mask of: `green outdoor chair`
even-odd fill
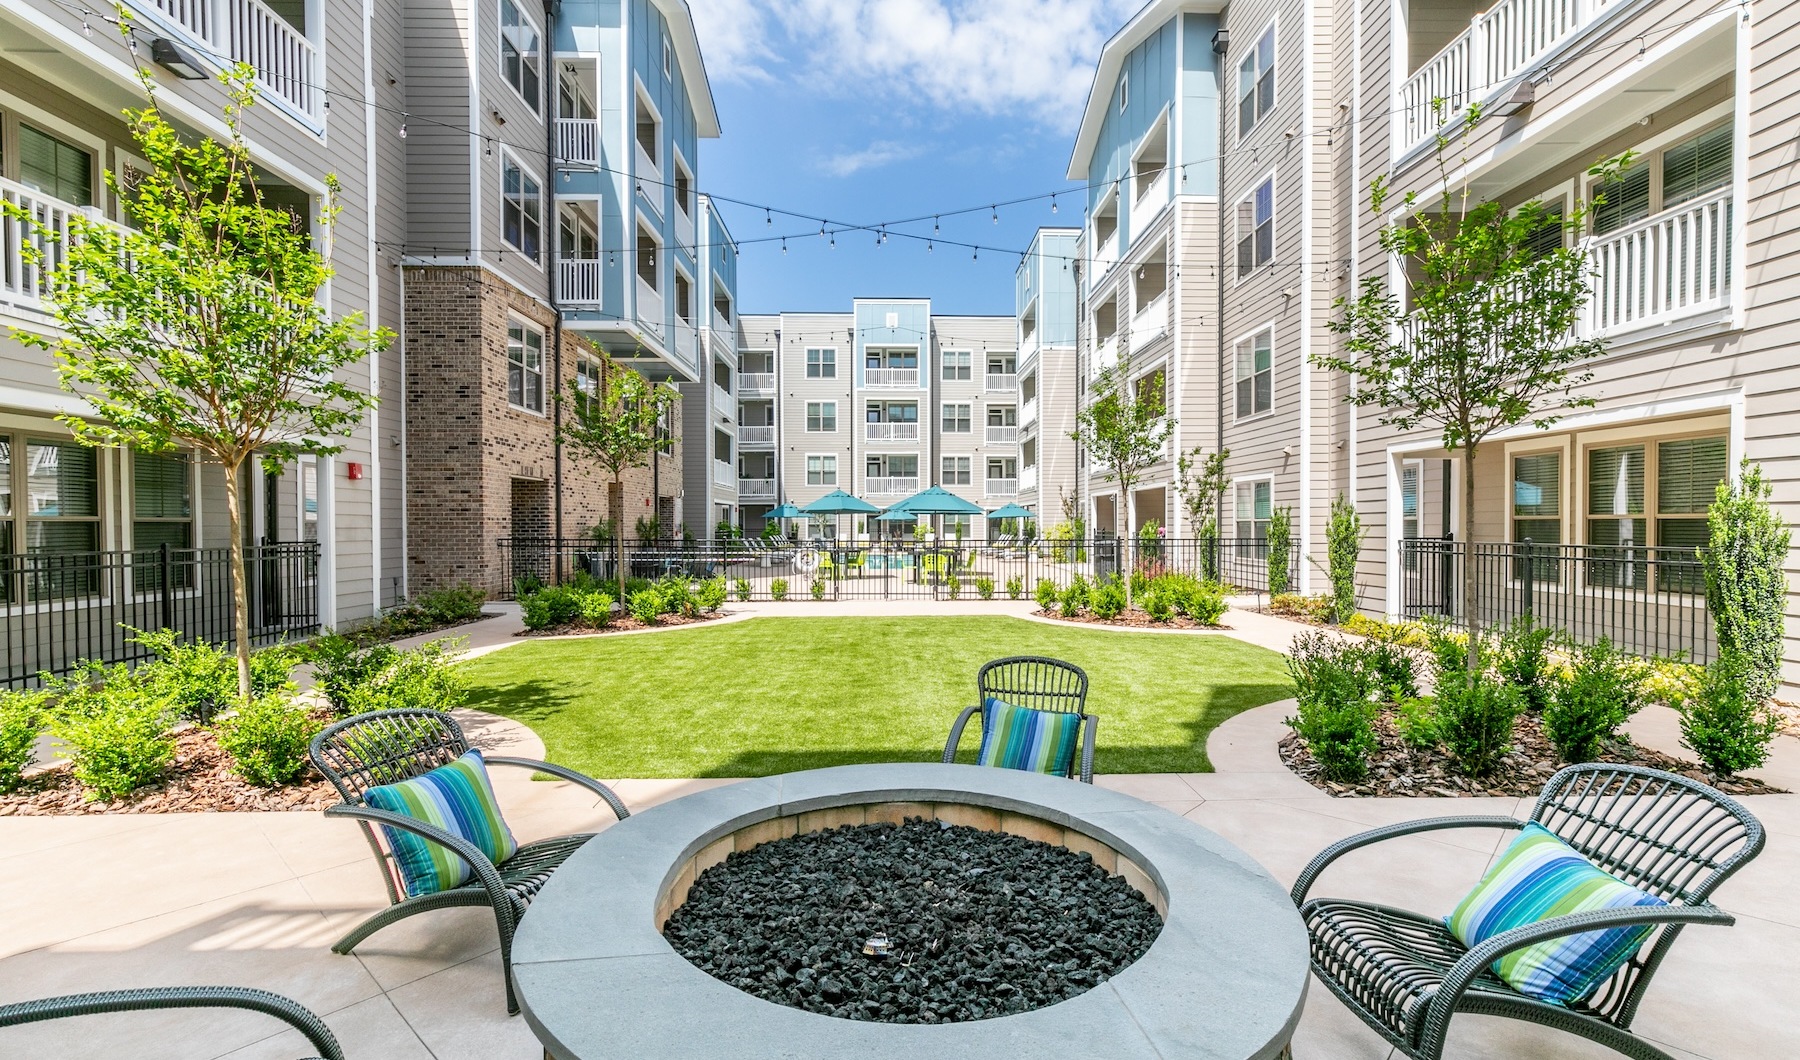
[[[951,557],[943,552],[929,552],[921,554],[919,559],[921,574],[935,582],[940,582],[952,569]]]
[[[1033,710],[1075,714],[1080,720],[1080,737],[1076,757],[1066,777],[1092,784],[1098,718],[1084,711],[1089,682],[1085,671],[1070,662],[1040,656],[1013,656],[990,661],[978,670],[978,704],[962,711],[953,724],[942,758],[944,764],[954,763],[962,734],[971,720],[983,717],[983,709],[991,698]]]
[[[846,559],[845,568],[859,576],[866,570],[867,556],[867,551],[857,551]]]
[[[316,1014],[287,997],[257,989],[229,986],[184,986],[117,990],[64,996],[0,1005],[0,1028],[86,1015],[179,1008],[237,1008],[260,1012],[286,1022],[304,1036],[321,1060],[345,1060],[343,1052],[329,1028]]]

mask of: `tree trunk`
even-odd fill
[[[1135,545],[1135,503],[1132,491],[1121,482],[1124,505],[1126,535],[1122,552],[1126,595],[1126,612],[1131,612],[1133,605],[1133,576],[1135,572],[1135,559],[1133,550]]]
[[[1466,661],[1468,670],[1472,675],[1478,668],[1476,645],[1480,630],[1479,614],[1477,608],[1478,571],[1476,567],[1472,536],[1473,516],[1476,493],[1474,472],[1475,450],[1466,444],[1460,451],[1464,493],[1464,502],[1459,523],[1463,546],[1463,604],[1469,637],[1469,648]]]
[[[224,466],[229,532],[229,556],[238,679],[239,707],[249,705],[251,692],[248,588],[242,534],[240,463]]]
[[[607,496],[608,516],[612,533],[618,603],[622,609],[625,605],[625,586],[626,580],[624,558],[623,517],[623,492],[622,477],[617,473],[609,484]]]

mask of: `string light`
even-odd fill
[[[765,207],[765,227],[772,227],[772,214],[769,208]]]
[[[406,117],[404,114],[398,132],[399,138],[406,139],[408,134]]]
[[[1051,210],[1052,214],[1058,213],[1058,207],[1055,194],[1053,193],[1051,197]]]
[[[781,250],[784,257],[788,252],[786,236],[781,239]]]
[[[997,213],[997,206],[991,205],[990,208],[992,215],[992,223],[998,225],[999,221]]]
[[[939,222],[939,218],[935,216],[933,217],[934,223],[933,231],[934,235],[940,233]]]

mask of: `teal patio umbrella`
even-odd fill
[[[987,513],[987,518],[991,520],[1014,519],[1034,519],[1035,515],[1032,511],[1015,503],[1010,503],[994,511]]]
[[[931,515],[980,515],[985,513],[980,507],[937,486],[932,486],[897,503],[888,510],[887,515],[902,514],[904,518],[916,519]]]
[[[784,502],[765,514],[765,520],[774,520],[778,522],[801,517],[802,511],[790,502]],[[785,537],[785,526],[780,527]]]
[[[874,515],[882,511],[878,507],[844,492],[840,488],[800,508],[799,513],[809,515],[839,515],[843,514]]]

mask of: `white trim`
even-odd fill
[[[482,219],[482,193],[485,177],[483,162],[485,137],[471,135],[469,139],[470,207],[469,241],[470,257],[475,257],[484,243]],[[466,39],[470,52],[467,65],[470,73],[469,110],[468,129],[479,130],[483,128],[483,115],[481,109],[481,74],[483,65],[479,60],[481,43],[480,20],[481,3],[469,2],[467,9],[468,25]]]
[[[1273,232],[1279,228],[1279,195],[1278,166],[1272,166],[1243,193],[1231,202],[1232,240],[1230,246],[1230,255],[1227,264],[1232,276],[1232,285],[1234,289],[1255,278],[1262,269],[1276,260],[1276,247]],[[1264,184],[1269,184],[1271,193],[1271,220],[1272,232],[1270,256],[1267,262],[1253,264],[1248,273],[1240,272],[1236,253],[1242,238],[1237,229],[1239,209],[1248,200],[1252,205],[1252,222],[1251,233],[1253,239],[1256,226],[1254,215],[1254,197]]]
[[[1272,317],[1264,323],[1232,339],[1228,345],[1232,364],[1230,379],[1232,384],[1230,405],[1233,425],[1265,418],[1274,413],[1274,391],[1276,336],[1278,321]],[[1236,384],[1238,380],[1238,349],[1244,342],[1252,340],[1265,331],[1270,335],[1270,347],[1271,401],[1269,410],[1242,415],[1238,413],[1236,396]]]
[[[329,454],[319,456],[316,463],[317,509],[316,523],[319,547],[317,578],[319,596],[318,613],[321,628],[330,629],[337,625],[337,548],[335,518],[335,458]],[[304,526],[304,506],[299,514]]]
[[[842,454],[838,452],[808,452],[802,454],[801,473],[800,477],[802,487],[822,486],[839,487],[840,468],[837,460]],[[811,483],[807,480],[810,474],[810,461],[815,458],[827,458],[832,459],[832,482]]]
[[[368,385],[372,403],[368,417],[369,441],[367,486],[370,496],[371,574],[372,600],[375,613],[379,614],[383,605],[382,582],[384,541],[382,519],[382,457],[380,399],[382,394],[380,349],[371,347],[368,352]],[[381,276],[377,224],[381,206],[375,157],[376,147],[375,127],[372,112],[365,112],[364,163],[368,205],[364,215],[368,239],[368,322],[371,327],[382,327],[380,298]],[[373,77],[373,52],[372,31],[374,0],[363,0],[363,82],[365,98],[376,99],[376,90]]]
[[[1261,126],[1264,117],[1272,115],[1281,98],[1278,80],[1279,76],[1281,48],[1277,17],[1271,16],[1250,39],[1248,52],[1232,67],[1231,122],[1235,131],[1234,142],[1240,145]],[[1242,99],[1235,83],[1241,76],[1243,65],[1255,59],[1257,42],[1266,34],[1273,35],[1270,70],[1276,73],[1275,100],[1270,103],[1269,115],[1257,114],[1248,130],[1242,129],[1239,124]],[[1313,4],[1305,5],[1306,37],[1311,40]],[[1310,97],[1312,78],[1309,73],[1302,73],[1309,88],[1302,98]],[[1302,112],[1310,116],[1311,108],[1308,98]],[[1256,94],[1259,77],[1251,86],[1252,98]]]
[[[1313,541],[1313,407],[1312,378],[1314,273],[1312,258],[1314,231],[1314,204],[1317,188],[1312,179],[1317,137],[1309,135],[1302,138],[1302,168],[1309,178],[1301,192],[1300,314],[1299,419],[1299,504],[1300,514],[1298,590],[1303,595],[1310,594],[1313,564],[1309,562]],[[1311,122],[1315,106],[1315,78],[1308,67],[1302,71],[1305,86],[1302,95],[1303,122]],[[1310,46],[1314,41],[1315,4],[1309,3],[1303,6],[1304,22],[1303,38]],[[1279,51],[1272,61],[1272,73],[1278,77]],[[1271,50],[1278,47],[1278,33]]]
[[[510,348],[510,332],[515,323],[521,328],[523,334],[536,334],[539,340],[539,364],[538,368],[540,408],[534,409],[526,405],[512,402],[509,394],[507,402],[509,409],[546,419],[548,406],[554,398],[551,388],[546,384],[549,374],[547,370],[547,360],[549,337],[543,327],[516,312],[508,311],[506,319],[508,334],[506,346],[506,363],[509,374],[511,365]],[[528,349],[522,337],[521,348]]]
[[[529,261],[541,272],[548,268],[545,259],[554,248],[550,245],[560,238],[560,230],[547,230],[545,184],[511,148],[503,145],[499,153],[500,185],[502,209],[499,219],[498,232],[501,243],[510,248],[520,257]],[[524,177],[536,184],[538,209],[538,254],[535,261],[525,248],[506,239],[504,217],[507,195],[505,184],[505,174],[508,162],[516,166]],[[500,248],[497,252],[503,260],[508,251]],[[551,224],[559,224],[559,219],[548,219]],[[521,228],[521,240],[525,236]]]
[[[1734,212],[1731,239],[1735,249],[1730,275],[1731,325],[1734,330],[1741,330],[1745,325],[1748,297],[1747,293],[1748,221],[1750,198],[1749,184],[1750,150],[1748,139],[1751,122],[1751,93],[1754,70],[1751,33],[1754,2],[1744,0],[1736,32],[1733,108],[1733,194]],[[1736,482],[1738,457],[1743,447],[1734,443],[1730,462],[1732,481]]]
[[[550,49],[541,25],[531,17],[528,6],[516,0],[497,0],[495,5],[496,21],[494,26],[496,47],[496,67],[501,73],[502,79],[529,108],[535,116],[543,117],[547,93],[546,61],[550,56]],[[538,100],[525,99],[522,89],[512,83],[506,73],[503,43],[505,30],[499,7],[504,4],[511,4],[523,22],[530,26],[538,41],[537,61],[538,65]],[[554,64],[550,62],[550,73],[555,74]]]

